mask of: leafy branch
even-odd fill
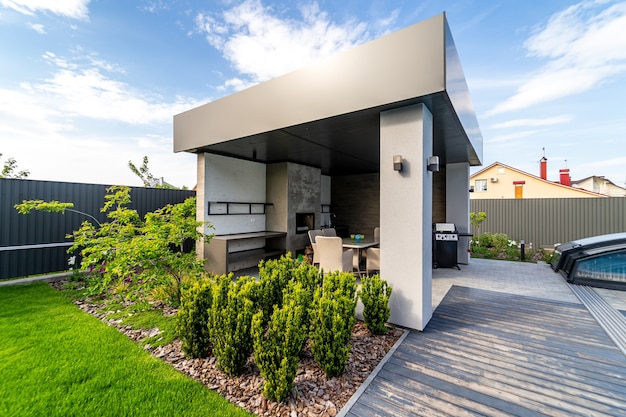
[[[0,178],[4,178],[23,179],[27,178],[30,174],[29,170],[24,170],[16,172],[17,168],[17,161],[13,158],[8,158],[4,163],[0,174]],[[2,157],[2,153],[0,153],[0,158]]]
[[[63,214],[67,211],[83,215],[95,221],[96,224],[100,225],[100,222],[93,216],[87,213],[73,209],[74,205],[73,203],[59,202],[55,200],[47,202],[42,200],[25,200],[20,204],[14,205],[14,208],[21,214],[29,214],[32,210],[53,213],[59,213]]]

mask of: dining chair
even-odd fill
[[[334,228],[324,228],[323,230],[322,228],[323,235],[327,237],[335,237],[337,236],[336,229]]]
[[[366,275],[370,275],[370,271],[380,271],[380,248],[376,247],[371,247],[366,250]]]
[[[316,242],[316,238],[319,236],[323,236],[323,234],[322,230],[318,229],[314,229],[308,231],[310,242],[313,252],[313,260],[312,262],[315,266],[315,264],[319,264],[319,254],[317,248]]]
[[[349,249],[344,251],[342,244],[342,240],[340,237],[318,236],[316,240],[317,251],[319,251],[319,269],[327,273],[332,271],[353,272],[353,251]]]
[[[380,227],[376,226],[374,229],[374,242],[380,243]],[[367,259],[369,255],[369,254],[366,250],[364,255],[365,259],[365,272],[367,275]],[[376,269],[380,268],[380,264],[376,262],[378,262],[378,258],[376,257],[375,256],[375,260],[372,261],[372,266],[376,265],[377,267],[378,268],[373,268],[371,269]]]

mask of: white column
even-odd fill
[[[460,233],[470,233],[469,213],[470,209],[469,190],[469,163],[446,164],[446,221],[455,224]],[[458,248],[457,259],[460,264],[468,264],[470,258],[468,250],[469,248],[469,237],[460,237],[458,243]]]
[[[208,210],[208,205],[206,197],[207,193],[206,188],[207,181],[206,180],[206,168],[205,153],[197,153],[197,174],[196,197],[196,221],[202,222],[206,222],[206,214]],[[206,259],[205,252],[206,243],[202,244],[196,244],[196,250],[197,254],[200,259]],[[213,232],[203,225],[201,232],[208,234]]]
[[[433,143],[433,126],[432,115],[425,105],[418,104],[384,112],[380,116],[380,177],[381,277],[389,282],[393,289],[390,301],[391,313],[390,322],[396,324],[419,330],[423,330],[432,316],[432,173],[427,170],[427,158],[432,155]],[[399,172],[393,170],[393,155],[403,155],[403,170]]]

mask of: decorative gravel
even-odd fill
[[[231,377],[219,370],[214,357],[203,359],[189,359],[184,356],[177,339],[165,346],[153,348],[147,344],[144,348],[154,356],[170,364],[180,371],[199,381],[231,402],[259,416],[269,416],[292,417],[300,416],[321,417],[334,417],[371,373],[403,333],[402,330],[391,327],[386,335],[378,336],[371,335],[363,322],[357,321],[351,337],[351,354],[344,374],[338,377],[327,379],[323,371],[313,359],[311,351],[308,345],[303,349],[298,370],[291,393],[281,404],[268,400],[262,395],[263,381],[252,357],[248,361],[244,374],[237,377]],[[108,319],[106,314],[96,312],[101,307],[84,300],[74,301],[82,310],[99,318],[106,323],[117,328],[130,338],[139,342],[148,337],[160,334],[158,329],[149,329],[135,330],[122,324],[117,320]],[[176,313],[176,309],[165,309],[163,314],[172,315]]]

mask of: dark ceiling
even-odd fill
[[[472,165],[481,164],[460,123],[445,92],[442,92],[411,100],[368,109],[293,126],[200,148],[194,151],[211,153],[266,163],[291,162],[321,168],[322,174],[332,176],[371,173],[379,172],[380,113],[387,110],[423,102],[433,114],[434,122],[434,154],[439,156],[441,164],[460,162],[468,162]]]

